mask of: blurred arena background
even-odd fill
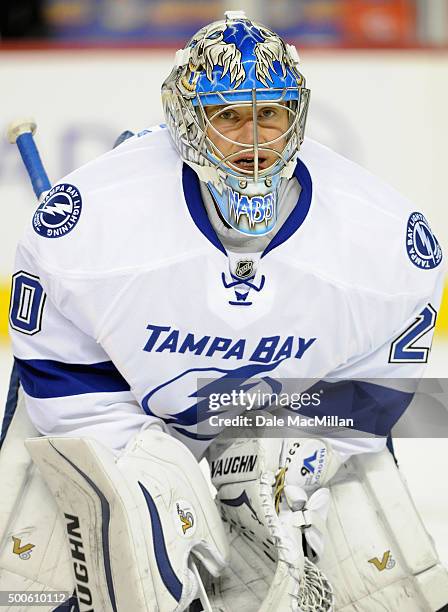
[[[37,142],[52,182],[111,147],[117,135],[125,129],[139,130],[163,120],[159,94],[161,82],[171,69],[174,53],[203,24],[222,17],[225,10],[244,9],[251,18],[265,23],[296,44],[302,57],[302,70],[312,91],[308,134],[368,168],[407,196],[426,214],[444,250],[448,254],[448,209],[446,205],[446,144],[448,140],[448,0],[23,0],[3,0],[0,9],[0,134],[0,407],[5,401],[12,358],[7,333],[10,276],[13,268],[15,245],[36,204],[16,149],[3,136],[10,120],[32,116],[38,123]],[[448,463],[444,440],[397,440],[399,459],[419,507],[437,543],[443,559],[448,565],[448,492],[443,484]],[[448,377],[448,288],[438,322],[427,376]]]

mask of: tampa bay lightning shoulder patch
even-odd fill
[[[79,191],[74,185],[63,183],[57,185],[50,190],[36,211],[32,222],[34,230],[41,236],[49,238],[56,238],[64,236],[72,230],[79,220],[82,207],[82,199]]]
[[[412,212],[407,223],[406,236],[406,246],[408,255],[413,264],[422,269],[431,269],[437,267],[440,263],[442,259],[442,250],[424,215],[418,212]]]

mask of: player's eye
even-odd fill
[[[222,111],[217,117],[219,119],[226,121],[230,121],[235,119],[236,118],[236,114],[234,111],[230,110],[224,110],[226,111]]]
[[[262,119],[266,120],[267,119],[271,119],[277,116],[277,112],[276,109],[268,107],[269,108],[265,108],[261,109],[258,113],[258,116],[259,120]]]

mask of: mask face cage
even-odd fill
[[[293,158],[298,149],[303,138],[303,107],[301,122],[301,114],[296,100],[285,101],[290,88],[286,88],[282,90],[269,90],[270,98],[265,100],[265,95],[259,100],[260,94],[266,94],[266,91],[253,89],[240,91],[243,95],[251,96],[251,101],[229,103],[229,98],[232,92],[221,92],[217,94],[221,103],[211,115],[207,112],[207,108],[203,101],[207,94],[198,94],[196,108],[202,130],[202,135],[198,145],[198,153],[206,157],[215,165],[216,169],[230,174],[237,178],[243,183],[265,180],[269,186],[272,181],[270,177],[284,169]],[[245,142],[228,137],[214,125],[214,120],[225,111],[237,111],[241,109],[246,110],[250,109],[251,114],[252,132],[251,142]],[[265,107],[287,113],[287,128],[275,137],[268,140],[260,140],[260,130],[264,130],[258,115]],[[245,154],[253,158],[253,169],[245,169],[234,164],[235,160],[240,159]],[[217,138],[224,143],[238,147],[236,151],[226,154],[219,147],[216,143]],[[263,155],[275,160],[266,168],[260,168],[260,159]],[[275,123],[271,123],[269,127],[276,129]],[[284,145],[279,147],[279,143]]]
[[[171,74],[163,86],[162,95],[167,123],[182,158],[194,168],[202,180],[216,184],[230,176],[237,180],[243,189],[249,183],[263,182],[269,187],[274,176],[286,173],[288,167],[295,164],[298,152],[303,141],[309,103],[310,90],[305,87],[304,78],[300,75],[303,84],[296,87],[239,89],[213,92],[213,106],[221,106],[209,117],[205,108],[210,105],[210,92],[191,92],[187,94],[178,87],[177,79],[173,79]],[[241,108],[251,108],[253,129],[252,143],[247,143],[229,138],[213,125],[213,121],[224,109],[229,110]],[[258,109],[264,106],[286,110],[288,114],[288,128],[276,138],[263,142],[259,141]],[[245,153],[254,157],[253,170],[244,169],[231,163]],[[237,151],[227,155],[216,145],[214,137],[238,147]],[[268,168],[260,169],[258,160],[264,155],[274,156],[275,161]],[[285,139],[285,146],[279,150],[272,146]]]

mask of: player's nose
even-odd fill
[[[254,123],[252,117],[247,117],[240,127],[240,141],[246,144],[253,144],[255,140]]]

